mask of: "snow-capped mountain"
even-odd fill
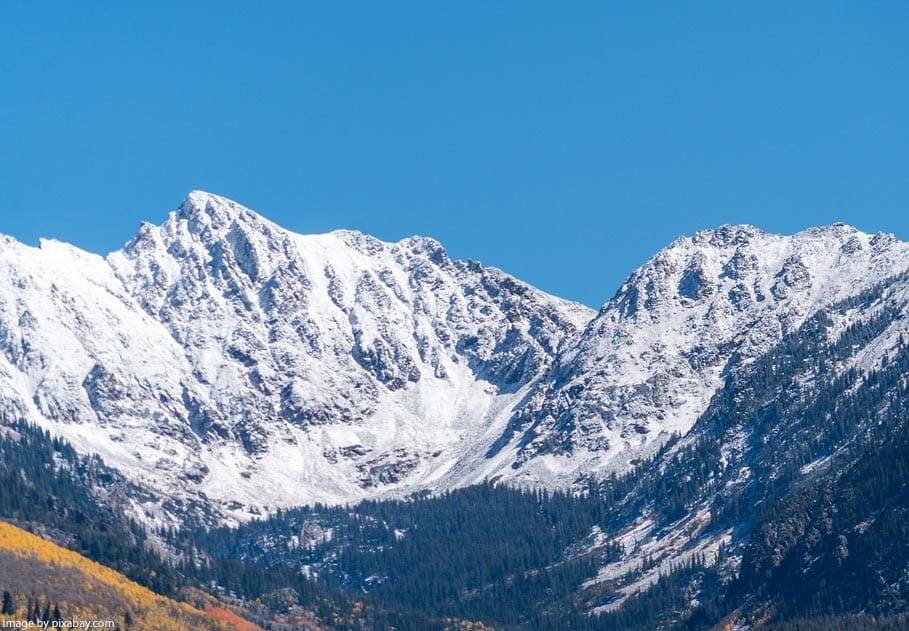
[[[888,235],[869,236],[842,224],[783,237],[748,227],[724,227],[677,240],[634,273],[599,313],[541,292],[496,269],[450,259],[439,243],[418,236],[392,244],[349,230],[308,236],[291,233],[232,201],[195,191],[159,226],[146,223],[123,249],[104,258],[52,240],[33,248],[4,237],[0,245],[0,410],[5,418],[26,418],[64,437],[82,451],[94,454],[168,501],[202,500],[219,514],[241,517],[277,507],[320,501],[330,503],[456,487],[489,478],[565,488],[586,476],[624,470],[659,447],[674,432],[686,433],[720,386],[727,362],[758,357],[817,310],[909,267],[908,246]]]
[[[727,226],[679,238],[633,273],[587,327],[577,342],[560,353],[548,375],[516,413],[510,428],[517,451],[518,479],[553,479],[550,474],[557,471],[563,485],[586,473],[622,472],[661,445],[673,433],[686,434],[723,382],[725,369],[732,359],[746,362],[757,358],[824,306],[860,292],[887,277],[909,268],[909,246],[889,234],[868,235],[842,223],[785,236],[770,234],[749,226]]]
[[[304,236],[285,231],[235,202],[196,191],[160,227],[145,223],[124,249],[103,258],[47,240],[36,250],[6,238],[0,248],[0,375],[4,414],[32,419],[168,497],[208,497],[219,511],[245,511],[317,501],[335,502],[399,491],[472,482],[488,447],[504,429],[515,405],[546,371],[556,353],[574,339],[593,314],[588,308],[547,295],[495,269],[449,259],[438,242],[417,236],[392,245],[353,231]]]

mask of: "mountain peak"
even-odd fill
[[[702,245],[707,245],[715,247],[727,247],[746,243],[757,237],[768,234],[764,231],[749,224],[739,224],[737,225],[725,224],[713,229],[703,230],[696,232],[692,239],[695,244]]]
[[[189,192],[181,205],[181,209],[185,208],[191,211],[193,209],[200,209],[204,210],[208,205],[226,205],[239,207],[240,205],[228,198],[205,191],[196,189]]]
[[[834,239],[846,237],[847,238],[857,234],[865,234],[857,228],[843,222],[837,222],[827,225],[807,228],[793,235],[796,238],[804,236],[815,237],[825,239]]]
[[[227,227],[231,225],[238,219],[242,217],[256,217],[255,213],[247,208],[227,198],[204,191],[198,190],[192,190],[181,204],[177,212],[177,218],[185,219],[198,226]]]

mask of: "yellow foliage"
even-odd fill
[[[5,522],[0,522],[0,552],[21,560],[35,582],[32,593],[41,594],[59,604],[65,616],[80,619],[111,619],[121,623],[127,609],[133,620],[132,629],[187,631],[194,629],[227,630],[233,626],[185,603],[180,603],[159,595],[125,577],[121,574],[68,549],[63,548]],[[80,602],[65,602],[54,595],[66,587],[71,593],[74,588],[80,595]]]

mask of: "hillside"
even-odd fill
[[[11,595],[12,609],[3,619],[24,620],[31,618],[29,607],[36,603],[44,620],[45,610],[63,619],[115,621],[119,629],[153,630],[181,630],[203,629],[227,631],[233,626],[185,603],[179,603],[156,594],[106,567],[4,522],[0,522],[0,588]]]

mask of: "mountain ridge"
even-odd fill
[[[37,421],[169,495],[189,483],[208,496],[221,498],[221,510],[236,510],[237,495],[249,505],[275,499],[290,503],[349,500],[392,485],[421,466],[442,454],[440,447],[486,431],[484,421],[501,415],[548,362],[551,355],[593,312],[585,307],[551,297],[498,270],[469,262],[451,261],[436,240],[414,237],[392,245],[352,231],[306,236],[293,234],[224,198],[195,192],[160,227],[145,223],[126,247],[104,259],[56,242],[5,249],[8,281],[2,305],[7,365],[0,372],[15,393],[5,410]],[[376,432],[359,421],[380,415]],[[414,425],[429,415],[442,418],[432,425]],[[344,477],[333,474],[331,464],[347,469]],[[397,422],[401,415],[412,421],[410,427]],[[270,468],[258,465],[271,456]],[[301,487],[299,480],[317,481]]]
[[[746,226],[726,226],[678,238],[634,272],[591,322],[577,344],[557,356],[542,395],[518,412],[515,432],[523,428],[531,453],[564,451],[567,444],[577,460],[579,451],[614,453],[606,458],[587,459],[592,468],[627,453],[635,460],[652,453],[671,433],[686,433],[720,385],[725,365],[734,357],[758,357],[817,310],[907,268],[909,249],[890,234],[867,235],[842,223],[785,237]],[[623,467],[607,466],[600,469],[605,475]],[[544,429],[542,442],[533,434]],[[560,436],[553,448],[553,430]],[[635,446],[640,436],[647,445]]]
[[[196,190],[160,225],[144,223],[124,248],[103,257],[48,239],[35,249],[5,237],[0,252],[0,340],[3,413],[35,421],[165,496],[206,501],[220,514],[242,519],[282,506],[393,496],[499,479],[520,485],[565,488],[629,468],[658,449],[674,433],[685,433],[721,385],[724,367],[733,357],[758,356],[818,309],[909,265],[908,247],[891,235],[867,235],[842,223],[780,237],[751,226],[725,226],[678,238],[633,272],[599,312],[546,294],[495,268],[453,260],[436,240],[413,236],[391,244],[352,230],[300,236],[225,198]],[[160,505],[141,508],[162,518]]]

